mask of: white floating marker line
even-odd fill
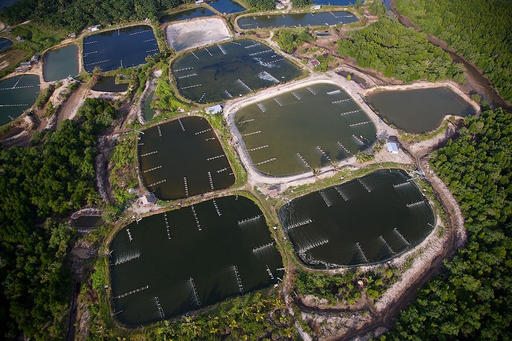
[[[211,190],[214,191],[213,179],[212,178],[211,173],[212,172],[208,171],[208,177]]]
[[[206,138],[205,141],[210,141],[215,140],[215,137],[209,137],[211,138]]]
[[[207,158],[207,159],[205,160],[210,161],[221,158],[226,157],[224,156],[226,155],[223,154],[219,155]]]
[[[220,169],[216,171],[218,174],[226,171],[230,168],[226,167],[221,169]]]
[[[187,197],[189,196],[188,185],[187,178],[185,177],[182,179],[184,180],[184,184],[185,196]]]
[[[154,151],[145,153],[140,155],[140,157],[143,157],[153,155],[158,153],[158,151],[156,150]]]
[[[332,161],[328,154],[319,146],[316,146],[317,151],[323,156],[330,162],[332,163]]]
[[[268,159],[257,163],[255,164],[256,166],[261,165],[272,162],[278,159],[275,157],[272,158]]]
[[[263,103],[257,103],[258,108],[263,112],[266,112],[266,108]]]
[[[339,89],[331,91],[330,91],[325,94],[329,95],[335,95],[341,93],[341,90]]]
[[[161,165],[154,167],[143,171],[143,173],[147,173],[158,169],[162,168],[162,165]]]
[[[224,90],[224,94],[229,98],[232,98],[233,97],[231,93],[228,92],[228,90]]]
[[[262,145],[264,146],[255,147],[247,150],[250,152],[258,150],[264,149],[269,147],[269,145]]]
[[[87,66],[97,65],[98,64],[105,63],[109,61],[110,61],[110,59],[106,59],[104,60],[103,60],[91,63],[88,63]]]
[[[337,144],[346,154],[351,155],[353,154],[341,143],[342,142],[337,141]]]
[[[167,235],[169,240],[171,239],[171,236],[170,229],[166,213],[164,213],[163,216],[164,216],[164,220],[166,228]]]
[[[274,277],[268,265],[266,265],[266,269],[269,276],[273,281],[274,279]]]
[[[190,73],[192,74],[188,74],[183,76],[179,76],[178,79],[190,78],[191,77],[197,76],[197,73]]]
[[[159,301],[159,299],[156,295],[154,298],[156,307],[157,307],[157,312],[158,310],[161,319],[164,319],[165,317],[163,309]]]
[[[186,67],[188,68],[183,68],[174,70],[174,72],[178,72],[192,70],[195,68],[193,67]]]
[[[253,248],[252,251],[255,255],[259,253],[265,249],[272,247],[273,247],[274,243],[272,242],[265,244],[261,246]]]
[[[283,103],[278,99],[280,98],[275,97],[273,98],[274,100],[278,105],[282,107],[283,105]]]
[[[408,246],[410,245],[409,241],[399,232],[397,228],[394,228],[393,231],[402,241],[402,242]]]
[[[237,283],[239,290],[239,291],[242,295],[244,291],[240,275],[239,274],[238,269],[236,265],[235,266],[234,264],[233,269]]]
[[[424,202],[426,201],[422,200],[417,202],[407,204],[406,207],[409,208],[420,206],[421,205],[426,203]]]
[[[200,60],[200,58],[193,52],[190,53],[198,60]]]
[[[193,134],[196,135],[202,134],[208,132],[212,130],[213,129],[210,128],[206,129],[199,131]]]
[[[255,44],[253,44],[243,47],[246,49],[252,48],[258,46],[262,45],[258,43]],[[249,25],[251,25],[250,23]]]
[[[146,285],[146,286],[130,291],[114,297],[117,299],[122,298],[123,298],[130,295],[141,292],[148,289],[149,287],[149,285]]]
[[[201,227],[198,217],[197,213],[196,212],[195,207],[192,205],[191,207],[195,222],[196,222],[196,225],[198,229],[198,231],[201,231],[202,230]]]
[[[309,164],[303,157],[300,153],[296,153],[296,154],[306,167],[307,168],[311,169],[311,166]]]
[[[158,185],[162,183],[165,183],[166,181],[166,179],[162,179],[162,180],[155,182],[149,185],[146,186],[148,187],[152,187]]]
[[[245,137],[246,136],[248,136],[255,135],[261,133],[261,131],[257,131],[253,132],[244,134],[241,135]]]
[[[295,228],[307,225],[313,222],[312,221],[312,220],[308,218],[308,219],[305,220],[291,225],[285,227],[286,230],[289,231]]]
[[[204,98],[206,94],[206,92],[203,92],[202,96],[199,98],[198,102],[201,102]]]
[[[246,120],[244,120],[237,123],[239,124],[243,124],[255,121],[255,119],[248,119]]]
[[[205,47],[206,52],[207,51],[209,55],[213,57],[213,56],[209,50],[207,50],[209,49]]]
[[[241,227],[246,224],[251,222],[255,222],[259,220],[261,217],[261,215],[257,215],[257,216],[252,217],[240,220],[239,222],[238,220],[238,225]],[[237,195],[235,200],[238,200],[238,196]]]
[[[327,207],[331,207],[332,206],[332,202],[329,199],[324,191],[320,190],[319,193],[320,195]]]
[[[128,229],[127,227],[126,231],[130,242],[133,240],[129,227]]]
[[[293,92],[291,92],[294,97],[298,100],[301,100],[302,96],[301,97],[298,93],[291,91]]]
[[[159,136],[161,137],[162,135],[161,129],[159,125],[158,124],[157,128]]]
[[[221,216],[222,215],[216,202],[215,199],[212,199],[213,204],[217,214],[219,215],[217,216]]]
[[[328,239],[322,239],[318,241],[307,245],[299,249],[298,253],[304,253],[312,249],[326,244],[329,242]]]
[[[306,88],[311,94],[316,95],[317,95],[317,93],[313,88],[309,87]]]
[[[198,293],[197,288],[192,277],[190,277],[189,282],[190,285],[192,290],[195,302],[197,306],[201,306],[201,304]]]
[[[349,111],[340,113],[340,116],[345,116],[347,115],[356,113],[361,111],[361,109],[357,109],[355,110]]]
[[[183,132],[185,132],[185,128],[181,120],[181,119],[178,118],[177,120]]]
[[[227,54],[225,50],[220,46],[222,45],[217,45],[217,46],[221,52],[225,55]]]
[[[362,121],[364,122],[355,123],[348,125],[351,127],[356,127],[368,124],[371,122],[368,121]]]
[[[332,101],[333,104],[337,104],[347,102],[353,100],[350,98],[345,98],[347,99],[342,99],[334,101]]]
[[[371,192],[371,190],[369,186],[360,178],[358,178],[357,181],[364,187],[367,192]]]
[[[268,50],[260,51],[258,52],[250,53],[249,56],[253,56],[269,53],[273,53],[274,51],[270,49]]]
[[[249,92],[253,91],[252,90],[250,87],[245,84],[242,80],[238,79],[237,78],[237,82]]]
[[[182,90],[191,88],[200,87],[203,85],[201,84],[196,84],[188,86],[187,86],[180,88]]]

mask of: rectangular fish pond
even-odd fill
[[[435,216],[429,203],[406,172],[400,170],[379,170],[365,176],[294,199],[279,209],[279,217],[294,246],[296,252],[305,264],[312,267],[338,267],[382,262],[390,259],[414,247],[426,238],[435,226]]]
[[[234,115],[234,121],[253,164],[259,172],[273,176],[285,176],[308,172],[320,168],[349,157],[371,146],[376,138],[376,129],[372,121],[356,102],[342,89],[330,83],[319,83],[281,94],[269,99],[243,107]]]
[[[351,6],[355,4],[356,2],[356,0],[312,0],[312,3],[318,5],[338,6]]]
[[[168,23],[166,22],[185,20],[200,17],[214,16],[216,14],[209,9],[204,7],[199,7],[190,9],[170,14],[162,16],[160,19],[160,23]]]
[[[8,49],[9,48],[13,45],[13,42],[10,40],[6,38],[2,37],[0,37],[0,52]]]
[[[419,134],[434,130],[439,126],[446,115],[466,116],[475,114],[475,110],[469,103],[448,87],[430,88],[406,90],[391,90],[379,91],[372,93],[366,97],[366,101],[381,115],[392,124],[405,132]]]
[[[178,58],[172,65],[172,72],[175,78],[180,94],[186,98],[195,102],[203,103],[216,102],[243,95],[282,82],[286,82],[301,75],[301,71],[296,66],[269,47],[253,40],[246,39],[244,40],[234,41],[204,48],[186,54]]]
[[[78,58],[79,51],[77,45],[69,45],[64,47],[46,52],[44,56],[43,75],[45,81],[50,82],[60,80],[70,76],[75,76],[79,73]]]
[[[104,71],[108,71],[116,69],[120,67],[125,68],[144,64],[146,57],[159,53],[158,45],[151,27],[146,25],[138,25],[104,32],[88,36],[83,39],[83,61],[85,70],[90,73],[97,67]]]
[[[95,84],[93,85],[92,90],[96,91],[105,92],[124,92],[128,90],[129,84],[127,83],[116,83],[116,77],[114,76],[100,76],[97,80]]]
[[[155,194],[159,199],[170,200],[187,197],[226,188],[232,185],[235,179],[233,172],[221,145],[208,121],[201,117],[191,116],[177,119],[145,130],[140,136],[138,149],[140,172],[147,189]]]
[[[243,16],[237,20],[238,26],[242,29],[248,29],[276,27],[286,27],[309,26],[327,26],[339,24],[346,24],[356,22],[358,21],[357,17],[351,13],[346,11],[332,11],[328,12],[304,13],[273,15]]]
[[[5,124],[15,119],[23,113],[27,109],[31,107],[39,94],[40,86],[39,78],[37,75],[25,74],[24,75],[11,77],[0,81],[0,125]]]
[[[241,12],[246,10],[246,9],[236,2],[231,0],[216,0],[212,1],[208,1],[207,3],[221,14],[229,14]]]
[[[242,294],[269,286],[277,282],[278,276],[282,276],[282,259],[274,244],[264,217],[258,206],[250,200],[241,196],[229,196],[207,201],[177,210],[150,216],[128,225],[115,236],[110,245],[110,272],[114,315],[118,321],[127,326],[134,327],[169,318],[217,303],[228,297]]]

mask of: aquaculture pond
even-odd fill
[[[78,56],[79,51],[77,45],[70,45],[54,50],[50,50],[45,54],[44,59],[43,75],[45,80],[49,82],[63,79],[69,76],[75,76],[79,73]]]
[[[143,117],[145,121],[149,121],[153,118],[155,113],[154,109],[151,108],[151,103],[153,99],[154,93],[154,91],[152,91],[146,98],[144,101],[142,108],[142,111]]]
[[[355,4],[356,2],[356,0],[312,0],[312,3],[318,5],[338,6],[351,6]]]
[[[123,92],[128,90],[129,84],[127,83],[116,83],[116,77],[114,76],[101,76],[96,82],[92,88],[92,90],[96,91],[109,92]]]
[[[188,53],[177,59],[172,66],[172,71],[181,95],[193,101],[203,103],[219,101],[246,94],[282,82],[286,82],[300,75],[301,71],[293,64],[267,46],[253,40],[245,39],[212,46]]]
[[[0,37],[0,52],[5,50],[7,49],[13,45],[13,42],[10,40],[6,38]]]
[[[373,123],[357,103],[342,89],[335,85],[327,83],[319,83],[277,95],[269,99],[243,107],[235,114],[234,121],[254,166],[262,173],[274,176],[282,176],[308,172],[349,157],[361,150],[368,148],[376,139],[376,129]]]
[[[223,14],[228,14],[240,12],[247,10],[239,4],[231,0],[215,0],[214,1],[210,1],[206,2],[212,7],[219,12]]]
[[[39,94],[40,88],[39,76],[30,74],[28,75],[24,75],[8,78],[0,81],[0,125],[5,124],[21,115],[25,110],[32,106]]]
[[[79,232],[86,232],[91,230],[103,224],[103,221],[101,216],[93,215],[89,215],[91,216],[81,216],[71,221],[71,225],[76,228]]]
[[[295,251],[306,264],[313,267],[334,267],[372,263],[385,261],[415,246],[425,239],[435,226],[435,219],[433,211],[429,203],[405,171],[389,170],[380,170],[340,185],[327,188],[292,200],[279,209],[279,217],[294,246]]]
[[[263,214],[255,203],[243,196],[229,196],[207,201],[177,210],[146,217],[127,226],[116,235],[110,245],[110,269],[114,315],[123,324],[135,327],[152,322],[165,319],[211,305],[231,296],[239,295],[277,283],[278,277],[282,277],[282,261],[279,253],[275,247]]]
[[[446,115],[468,116],[475,113],[474,108],[466,101],[448,87],[433,88],[393,91],[381,91],[375,92],[367,96],[366,100],[380,115],[400,129],[410,133],[423,133],[436,129]]]
[[[92,72],[96,66],[103,71],[108,71],[116,69],[120,67],[125,68],[144,64],[147,56],[153,55],[159,53],[158,45],[151,27],[146,25],[135,26],[112,30],[88,36],[83,39],[83,57],[84,67],[87,72]]]
[[[342,24],[352,23],[358,21],[357,17],[351,13],[346,11],[331,11],[329,12],[304,13],[273,15],[245,16],[237,20],[237,22],[239,27],[243,29],[265,28],[272,27],[285,27],[308,26],[318,26]]]
[[[165,15],[159,19],[161,23],[165,23],[173,21],[177,21],[191,19],[199,17],[203,17],[212,16],[216,14],[209,9],[204,7],[200,7]]]
[[[217,43],[221,41],[229,39],[231,35],[228,28],[223,20],[217,17],[213,18],[205,18],[193,21],[173,23],[167,26],[165,30],[167,41],[171,48],[177,51],[194,48]]]
[[[181,118],[144,130],[140,137],[138,150],[141,175],[148,190],[154,193],[159,199],[168,200],[188,197],[229,187],[234,183],[235,178],[226,156],[212,128],[203,117],[190,116]]]

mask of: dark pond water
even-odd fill
[[[43,73],[45,81],[55,81],[63,79],[69,76],[74,76],[79,73],[78,58],[78,46],[74,45],[70,45],[54,50],[48,51],[44,57],[44,64]]]
[[[0,3],[0,11],[1,13],[3,9],[12,5],[18,1],[20,0],[1,0]]]
[[[13,45],[13,42],[10,40],[6,38],[0,37],[0,52],[5,50],[9,48],[9,47]]]
[[[223,14],[228,14],[240,12],[245,11],[246,9],[237,3],[233,1],[229,0],[216,0],[214,1],[208,1],[208,4],[212,7],[218,11]]]
[[[116,77],[114,76],[103,76],[105,77],[100,77],[92,88],[92,90],[98,91],[109,92],[123,92],[128,90],[129,84],[125,83],[116,83]]]
[[[391,123],[400,129],[410,133],[422,133],[434,130],[439,126],[444,116],[448,115],[467,116],[475,113],[473,107],[461,97],[450,89],[446,87],[440,87],[436,88],[420,89],[398,91],[381,91],[370,94],[367,98],[367,102],[380,114]]]
[[[356,0],[312,0],[312,3],[318,5],[340,6],[350,6],[354,4],[355,4]]]
[[[331,164],[331,161],[338,161],[351,156],[361,150],[368,148],[376,139],[376,130],[374,125],[366,114],[343,89],[331,84],[321,83],[288,92],[267,100],[241,108],[236,114],[235,123],[242,137],[253,164],[262,173],[275,176],[282,176],[303,173]]]
[[[34,103],[38,95],[39,95],[40,87],[39,77],[35,75],[22,75],[5,79],[0,82],[0,126],[7,123],[19,116]]]
[[[144,218],[127,226],[116,235],[111,244],[110,271],[111,277],[114,314],[121,323],[130,326],[136,326],[168,318],[214,304],[228,297],[238,295],[269,286],[277,281],[277,276],[281,277],[282,260],[274,244],[262,213],[256,204],[244,197],[229,196],[199,203],[193,206]]]
[[[173,63],[172,68],[180,93],[185,97],[193,101],[202,103],[215,102],[246,94],[281,82],[286,82],[300,75],[301,71],[293,64],[267,46],[252,40],[241,40],[209,47],[185,54]]]
[[[353,265],[385,261],[419,244],[432,230],[435,223],[435,218],[430,205],[407,174],[400,170],[379,170],[358,179],[309,194],[293,200],[280,208],[279,215],[282,224],[289,236],[299,257],[308,265],[316,267]]]
[[[335,25],[340,23],[345,24],[359,21],[357,17],[350,12],[342,11],[336,11],[332,12],[305,13],[297,14],[268,15],[252,16],[247,16],[240,18],[237,22],[239,27],[243,29],[263,28],[272,27],[284,27],[307,26],[314,26]]]
[[[92,72],[95,67],[100,67],[102,71],[108,71],[123,67],[125,68],[145,64],[145,57],[159,53],[158,45],[151,27],[144,25],[130,27],[108,31],[86,37],[83,41],[83,55],[84,67],[87,72]]]
[[[144,182],[149,191],[154,192],[157,197],[164,200],[183,198],[229,187],[233,184],[235,179],[228,161],[218,140],[206,119],[199,117],[192,116],[179,119],[147,129],[141,136],[138,149],[140,169]]]
[[[151,103],[153,99],[154,93],[154,91],[152,91],[146,98],[144,101],[142,108],[142,113],[145,121],[150,121],[154,116],[155,112],[151,107]]]
[[[200,17],[204,17],[211,16],[215,15],[215,13],[209,9],[202,7],[197,7],[199,8],[195,8],[175,13],[167,15],[164,16],[160,18],[160,23],[165,23],[173,21],[185,20]]]
[[[77,218],[72,220],[72,226],[76,227],[78,230],[89,229],[100,226],[103,222],[102,217],[100,216],[81,216]]]

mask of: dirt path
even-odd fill
[[[73,119],[86,97],[90,89],[89,85],[86,83],[81,83],[78,89],[72,92],[70,96],[62,105],[59,110],[57,114],[57,126],[59,127],[64,120],[69,119]]]

